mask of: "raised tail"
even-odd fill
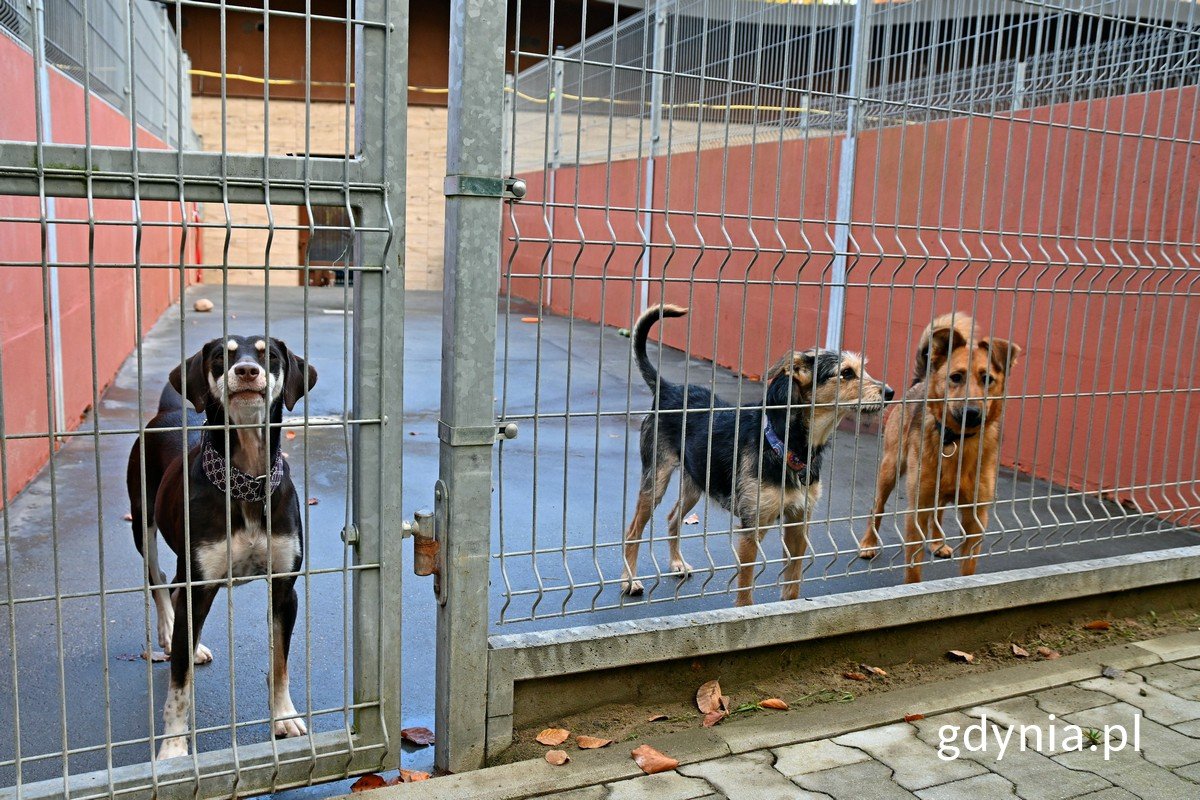
[[[937,317],[923,331],[917,348],[912,385],[916,385],[922,382],[928,377],[930,361],[933,355],[939,352],[944,355],[956,347],[971,341],[974,328],[973,318],[962,312],[951,312]]]
[[[643,378],[652,391],[656,391],[659,382],[658,373],[648,358],[646,348],[647,339],[650,331],[660,319],[681,317],[689,313],[687,308],[665,304],[648,308],[639,318],[634,328],[633,337],[633,350],[640,371]]]

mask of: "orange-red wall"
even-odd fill
[[[871,371],[899,387],[907,385],[915,339],[934,314],[956,308],[973,314],[984,329],[1020,342],[1026,353],[1013,379],[1002,457],[1005,464],[1080,490],[1114,490],[1156,513],[1199,507],[1200,391],[1193,364],[1200,335],[1200,142],[1196,131],[1197,91],[1192,87],[1028,110],[1002,118],[963,118],[866,132],[859,137],[844,345],[867,353]],[[666,300],[692,307],[693,314],[664,328],[665,343],[754,377],[789,346],[806,347],[824,341],[841,138],[833,137],[721,148],[656,158],[655,217],[651,277],[664,282]],[[529,199],[511,207],[506,220],[505,287],[524,299],[545,299],[551,283],[551,311],[625,327],[637,312],[633,277],[640,257],[637,199],[641,191],[636,161],[561,168],[556,201],[573,206],[555,212],[554,278],[539,280],[549,262],[547,244],[512,239],[546,238],[544,173],[528,174]],[[656,282],[649,291],[651,304],[664,295]]]
[[[65,411],[69,427],[76,428],[92,405],[93,389],[104,391],[139,338],[179,296],[181,247],[187,264],[195,263],[192,244],[184,247],[180,227],[143,227],[140,249],[135,253],[133,224],[96,225],[94,236],[94,290],[88,268],[89,240],[88,225],[57,224],[58,262],[59,270]],[[48,432],[45,277],[40,267],[43,248],[39,198],[0,195],[0,217],[33,221],[0,222],[0,345],[3,361],[3,432],[6,436]],[[34,67],[31,52],[6,36],[0,35],[0,110],[0,140],[35,141]],[[52,141],[62,144],[84,144],[84,92],[78,83],[51,69]],[[49,459],[50,440],[43,438],[8,440],[7,449],[7,503]],[[95,145],[128,147],[130,143],[130,121],[101,99],[90,98],[92,141]],[[93,215],[98,222],[130,223],[135,217],[132,201],[96,200]],[[140,218],[147,222],[178,222],[182,211],[177,203],[142,202]],[[58,198],[56,212],[58,219],[88,220],[87,200]],[[139,128],[138,145],[147,148],[166,148],[162,141]],[[91,316],[96,318],[96,381],[93,387]],[[139,283],[143,294],[140,331],[135,306],[135,288]]]

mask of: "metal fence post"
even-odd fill
[[[857,2],[854,11],[851,45],[846,130],[840,153],[834,236],[834,246],[826,338],[826,348],[841,349],[849,240],[853,206],[856,165],[857,134],[861,126],[860,107],[865,92],[871,44],[870,16],[874,4],[870,2]]]
[[[454,0],[451,11],[445,247],[440,448],[441,506],[448,526],[442,542],[446,601],[438,616],[436,672],[436,766],[456,772],[481,767],[485,754],[489,557],[491,518],[492,455],[495,437],[494,393],[497,298],[499,287],[501,212],[502,95],[507,4],[498,0]]]
[[[360,736],[385,743],[379,758],[381,769],[398,767],[400,750],[401,582],[402,569],[402,459],[404,279],[403,268],[406,158],[408,5],[402,0],[356,0],[359,19],[386,20],[388,27],[357,28],[355,76],[356,152],[365,174],[384,185],[384,193],[355,209],[360,227],[387,228],[389,233],[358,234],[356,243],[355,304],[354,412],[357,419],[380,419],[378,426],[363,424],[354,433],[354,518],[357,529],[356,563],[379,565],[378,569],[355,571],[354,702],[378,703],[378,710],[364,707],[354,717]]]
[[[675,0],[656,0],[654,12],[653,45],[650,110],[650,145],[645,158],[643,207],[641,224],[642,228],[642,251],[640,261],[641,280],[640,293],[640,308],[644,310],[649,305],[652,229],[653,220],[652,215],[655,187],[655,158],[661,137],[661,127],[667,27],[666,6]]]

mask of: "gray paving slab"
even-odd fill
[[[1186,765],[1200,759],[1200,749],[1194,739],[1154,721],[1140,716],[1140,710],[1126,703],[1118,703],[1065,715],[1063,721],[1087,728],[1102,730],[1108,725],[1116,737],[1116,728],[1125,729],[1129,742],[1126,751],[1131,752],[1135,734],[1143,757],[1150,762],[1169,769]],[[1113,748],[1118,745],[1114,739]]]
[[[944,760],[938,756],[937,750],[918,738],[916,729],[907,723],[899,723],[843,735],[834,739],[836,743],[863,750],[892,770],[895,783],[911,791],[980,774],[987,770],[971,761],[957,760]]]
[[[1170,769],[1164,769],[1130,750],[1115,753],[1107,760],[1097,752],[1084,750],[1054,756],[1055,760],[1072,769],[1091,772],[1132,793],[1145,800],[1195,800],[1200,792],[1200,785],[1176,775]]]
[[[1141,800],[1143,799],[1125,789],[1118,787],[1112,787],[1110,788],[1078,796],[1078,797],[1071,800]]]
[[[868,760],[848,765],[794,776],[792,780],[806,789],[837,800],[860,800],[866,796],[876,800],[915,800],[916,795],[893,782],[891,769],[878,761]]]
[[[1190,669],[1200,671],[1200,658],[1192,658],[1190,659],[1182,660],[1174,662],[1179,666]]]
[[[1123,702],[1136,707],[1142,711],[1145,718],[1167,725],[1171,725],[1200,718],[1200,701],[1190,700],[1159,688],[1146,682],[1143,676],[1133,673],[1128,673],[1116,679],[1101,678],[1080,682],[1078,687],[1106,693]]]
[[[718,792],[731,800],[828,800],[828,795],[802,789],[773,768],[773,758],[769,752],[760,752],[728,757],[681,767],[678,771],[687,776],[701,778],[716,788]]]
[[[1058,715],[1070,712],[1091,708],[1116,702],[1112,696],[1104,693],[1079,687],[1075,685],[1068,685],[1036,693],[1032,697],[1039,708],[1048,714],[1052,713]]]
[[[826,739],[812,742],[807,742],[775,749],[775,769],[790,778],[796,776],[836,768],[872,759],[865,751],[836,743],[831,740]]]
[[[1025,800],[1025,795],[1018,795],[1013,784],[996,774],[986,774],[933,787],[917,792],[917,796],[922,800],[965,800],[969,798],[986,798],[986,800],[1000,800],[1019,797]]]
[[[606,800],[690,800],[712,795],[714,787],[701,778],[688,777],[677,772],[668,772],[611,783],[606,786],[608,792]]]
[[[1200,738],[1200,720],[1194,720],[1192,721],[1171,726],[1171,729],[1186,736],[1194,738]]]
[[[1093,774],[1073,771],[1032,749],[1021,749],[1019,732],[1008,733],[989,721],[987,751],[975,752],[965,749],[961,735],[955,737],[959,749],[957,757],[972,761],[1001,777],[1010,785],[1016,787],[1017,794],[1024,800],[1067,800],[1080,794],[1106,788],[1112,784]],[[925,719],[915,723],[920,738],[931,746],[937,747],[944,731],[949,736],[951,726],[959,731],[965,731],[969,725],[980,726],[980,720],[961,713],[951,713]]]
[[[1176,663],[1163,663],[1135,671],[1144,677],[1148,683],[1158,688],[1172,693],[1182,698],[1193,700],[1200,700],[1200,670],[1188,669]]]

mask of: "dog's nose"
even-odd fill
[[[983,420],[984,414],[980,407],[973,405],[969,405],[964,408],[962,420],[965,426],[972,427],[979,425]]]
[[[261,367],[253,363],[242,363],[235,365],[233,371],[236,377],[251,380],[258,378],[261,373]]]
[[[895,396],[895,392],[893,388],[885,384],[883,388],[883,396],[886,401],[891,401]]]

